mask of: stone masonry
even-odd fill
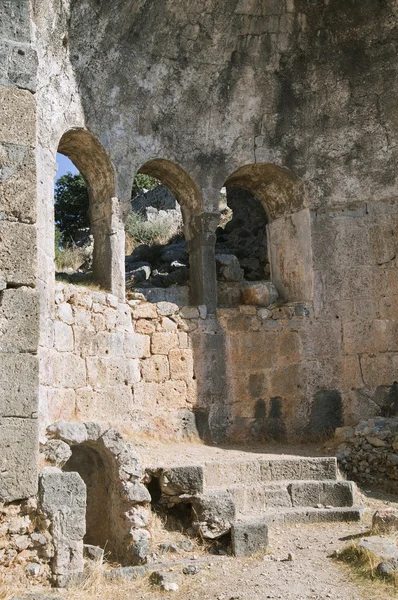
[[[117,426],[126,435],[221,442],[309,439],[331,436],[336,428],[387,415],[380,395],[394,396],[398,358],[398,209],[397,4],[395,0],[350,2],[343,0],[202,0],[130,1],[4,0],[0,7],[0,491],[2,534],[13,557],[17,544],[10,521],[14,510],[24,519],[25,502],[37,501],[39,444],[49,424],[59,421],[98,422],[107,429]],[[156,177],[180,204],[190,270],[184,303],[166,297],[150,302],[134,294],[126,300],[124,227],[130,206],[132,183],[137,172]],[[86,179],[89,188],[95,290],[71,287],[55,282],[53,191],[57,151],[69,156]],[[243,189],[264,207],[267,222],[261,255],[267,262],[267,275],[279,298],[256,291],[236,293],[228,280],[217,286],[217,268],[224,273],[231,265],[216,263],[216,232],[220,221],[219,192],[224,186],[230,193]],[[29,523],[24,528],[29,551],[36,552]],[[99,465],[103,457],[89,450],[87,461]],[[48,567],[48,556],[39,565],[39,577]]]

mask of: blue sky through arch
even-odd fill
[[[76,175],[79,171],[78,170],[69,158],[57,152],[56,160],[58,167],[56,175],[55,180],[56,181],[62,176],[69,172]]]

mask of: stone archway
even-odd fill
[[[225,182],[227,192],[241,189],[250,191],[263,205],[268,217],[267,235],[268,239],[268,253],[271,271],[271,279],[278,291],[280,298],[285,301],[300,302],[311,300],[313,295],[313,277],[311,235],[311,222],[306,189],[302,181],[290,170],[268,163],[257,163],[243,166],[237,169]]]
[[[86,527],[85,543],[100,546],[111,559],[127,566],[142,563],[149,552],[150,542],[149,528],[151,519],[151,513],[149,505],[151,498],[147,488],[141,483],[143,472],[140,460],[131,444],[125,442],[120,434],[114,429],[105,429],[96,423],[73,423],[60,421],[48,427],[47,432],[49,439],[43,447],[42,451],[48,463],[61,467],[65,472],[77,472],[85,482],[87,492]]]

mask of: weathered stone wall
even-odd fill
[[[140,2],[86,3],[35,0],[30,15],[28,1],[5,2],[2,23],[1,95],[4,118],[1,122],[2,164],[0,256],[2,355],[1,445],[8,469],[1,471],[1,497],[8,500],[34,493],[37,479],[35,471],[37,358],[36,233],[38,240],[38,287],[40,294],[40,355],[41,407],[44,423],[58,419],[57,408],[85,418],[95,409],[103,419],[128,414],[139,430],[153,407],[141,390],[152,388],[165,404],[179,398],[166,420],[192,406],[187,381],[163,374],[171,371],[171,352],[188,350],[180,345],[168,349],[166,368],[163,351],[143,357],[119,352],[121,336],[149,336],[151,346],[160,333],[173,340],[175,332],[162,329],[161,314],[153,318],[154,333],[134,333],[124,298],[124,223],[134,175],[140,169],[161,179],[181,204],[190,259],[192,304],[205,305],[210,316],[190,335],[197,389],[195,410],[201,430],[220,440],[238,427],[239,418],[266,422],[271,413],[280,431],[316,434],[329,414],[334,422],[350,423],[380,410],[376,395],[393,385],[397,359],[395,293],[396,282],[397,134],[396,2],[389,0],[380,6],[369,0],[359,3],[294,0],[228,0],[222,7],[213,0],[199,2]],[[283,301],[306,303],[310,314],[298,319],[264,319],[277,329],[267,331],[260,319],[252,332],[240,317],[221,328],[216,319],[215,231],[217,226],[219,191],[222,186],[247,189],[264,204],[268,218],[268,245],[272,279]],[[59,146],[80,165],[89,182],[92,218],[95,225],[97,273],[105,287],[117,295],[121,304],[113,307],[113,297],[79,312],[91,323],[70,323],[55,316],[55,307],[70,301],[55,303],[53,256],[53,184],[56,150]],[[153,362],[164,365],[160,381],[142,381]],[[235,360],[242,355],[262,355],[257,365]],[[103,342],[79,339],[91,329]],[[249,384],[257,379],[272,380],[266,389]],[[32,51],[30,30],[37,32]],[[118,324],[106,323],[116,313]],[[36,69],[39,85],[34,98]]]
[[[47,581],[51,574],[50,565],[54,552],[52,537],[49,531],[50,523],[40,509],[36,498],[30,498],[19,504],[15,503],[5,505],[0,503],[0,569],[4,578],[4,583],[8,582],[10,585],[22,576],[35,583]]]
[[[138,299],[121,304],[114,295],[57,282],[53,348],[42,354],[41,407],[40,405],[42,427],[61,419],[67,421],[83,421],[94,420],[114,425],[124,431],[169,436],[195,435],[195,427],[188,413],[196,403],[196,383],[194,378],[192,349],[188,333],[198,328],[199,310],[194,307],[180,308],[171,302],[148,303]],[[184,427],[184,418],[189,420],[187,432]]]
[[[36,235],[36,167],[35,163],[36,107],[35,95],[37,63],[36,52],[32,46],[30,4],[28,0],[4,1],[0,9],[0,297],[0,501],[8,502],[34,495],[37,488],[37,464],[38,446],[37,423],[38,383],[38,361],[37,356],[39,321],[39,299],[35,288],[37,258]]]

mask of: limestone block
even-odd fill
[[[244,277],[244,273],[243,269],[241,269],[239,261],[235,255],[231,254],[217,254],[216,257],[217,279],[221,281],[232,282],[238,282],[243,281]]]
[[[28,91],[11,88],[0,88],[0,142],[28,146],[33,146],[35,142],[36,124],[36,105],[34,96]]]
[[[140,377],[138,363],[136,359],[115,358],[111,357],[107,358],[87,357],[86,361],[87,365],[87,382],[95,389],[101,390],[102,388],[114,385],[127,385],[139,381]]]
[[[186,350],[176,349],[170,351],[169,355],[170,367],[170,375],[171,379],[189,381],[193,379],[194,371],[194,366],[193,355],[192,350]]]
[[[199,318],[199,311],[197,307],[193,306],[185,306],[180,309],[180,316],[184,319],[195,319]]]
[[[54,438],[59,439],[67,443],[72,444],[79,444],[87,441],[87,430],[84,423],[60,421],[53,424],[48,427],[47,430],[48,435]]]
[[[228,353],[232,365],[236,365],[239,369],[256,370],[272,367],[276,362],[277,355],[275,351],[277,340],[276,334],[271,331],[262,331],[260,332],[243,332],[238,336],[231,336],[228,341]]]
[[[143,529],[133,529],[131,535],[133,543],[130,548],[132,556],[132,560],[135,562],[144,562],[150,551],[150,534],[147,530]]]
[[[137,333],[132,334],[128,333],[125,333],[124,338],[124,352],[127,358],[146,358],[150,357],[151,353],[150,347],[151,343],[151,339],[149,335],[145,335]]]
[[[52,523],[52,529],[54,549],[54,557],[52,565],[53,573],[59,586],[65,586],[72,576],[83,572],[84,565],[83,560],[83,538],[86,528],[86,487],[78,472],[63,472],[53,468],[46,468],[41,475],[39,483],[39,495],[41,508],[49,517]]]
[[[179,312],[179,308],[177,304],[176,304],[172,302],[162,301],[157,303],[157,311],[160,316],[169,316],[177,314]]]
[[[342,344],[342,339],[341,324],[339,320],[335,319],[330,321],[324,320],[305,322],[300,332],[303,348],[303,355],[308,358],[318,359],[325,357],[335,356],[341,354]]]
[[[175,381],[169,380],[162,383],[149,383],[141,382],[133,385],[134,395],[134,403],[144,408],[149,411],[158,410],[170,411],[176,409],[185,408],[187,404],[187,384],[183,381]]]
[[[2,2],[0,9],[0,39],[2,38],[12,40],[19,42],[30,42],[30,5],[24,0],[13,0],[13,1]]]
[[[123,352],[124,335],[120,332],[106,333],[108,332],[99,332],[94,338],[93,352],[96,356],[101,357],[111,356],[114,357],[121,356]]]
[[[37,414],[38,394],[38,384],[39,366],[37,356],[26,354],[0,354],[0,417],[5,416],[28,417],[33,418]]]
[[[69,303],[65,302],[60,304],[59,304],[57,308],[57,315],[60,320],[65,323],[71,326],[74,322],[74,317],[72,309],[72,307]]]
[[[370,243],[369,245],[372,251],[373,256],[372,257],[375,264],[380,266],[381,265],[389,263],[395,259],[397,251],[397,239],[394,233],[394,227],[389,223],[376,225],[369,228],[369,239]]]
[[[29,288],[12,289],[4,290],[0,297],[0,352],[36,352],[38,343],[39,333],[39,297],[36,291]]]
[[[6,57],[6,61],[2,62],[0,73],[0,85],[7,87],[16,87],[22,89],[28,90],[34,93],[36,89],[37,55],[35,50],[27,44],[23,46],[7,41],[0,42],[0,54],[1,58]]]
[[[76,415],[79,419],[84,420],[94,419],[106,423],[110,422],[121,425],[131,418],[133,407],[133,394],[130,386],[118,384],[111,386],[103,387],[97,391],[89,388],[80,389],[76,391]]]
[[[129,502],[138,503],[138,504],[143,503],[151,503],[151,497],[149,492],[147,488],[142,484],[138,482],[133,483],[129,482],[123,484],[123,488],[124,494],[126,498]]]
[[[54,352],[51,358],[49,356],[50,363],[47,364],[48,369],[47,376],[50,379],[49,384],[55,387],[61,387],[76,388],[86,386],[86,365],[84,359],[74,354],[68,353],[62,353]]]
[[[388,321],[375,319],[372,321],[364,321],[358,320],[348,323],[344,323],[343,327],[344,343],[344,351],[348,354],[358,354],[378,352],[382,352],[388,350],[389,332],[389,325]]]
[[[132,316],[134,320],[143,319],[157,319],[158,315],[157,308],[156,304],[147,303],[140,304],[132,309]]]
[[[37,267],[36,260],[36,233],[34,225],[5,221],[0,221],[0,279],[13,284],[33,286],[35,284]]]
[[[249,305],[266,307],[276,302],[278,298],[278,293],[273,283],[268,281],[262,282],[246,282],[242,287],[242,296],[244,304]]]
[[[72,352],[74,348],[74,340],[72,327],[61,321],[56,321],[54,324],[54,346],[57,351],[62,352]]]
[[[232,548],[235,556],[247,556],[255,554],[257,552],[264,552],[268,546],[268,527],[264,519],[259,518],[257,519],[248,520],[233,523],[231,530]]]
[[[148,527],[151,523],[152,517],[151,510],[143,506],[135,506],[125,513],[125,518],[133,528],[143,528]]]
[[[36,204],[34,200],[35,196],[32,192],[36,185],[36,165],[34,151],[20,145],[0,144],[0,162],[2,170],[2,176],[0,182],[0,211],[6,215],[27,222],[33,223],[36,218]]]
[[[163,317],[161,323],[161,328],[165,331],[175,331],[179,328],[178,327],[177,323],[168,317]]]
[[[135,324],[135,331],[139,334],[150,335],[155,332],[156,329],[155,322],[150,320],[144,319],[139,319]]]
[[[81,326],[74,325],[73,327],[74,349],[75,353],[82,356],[87,356],[94,355],[96,350],[96,339],[97,335],[93,327]],[[75,319],[76,323],[78,321],[76,314]],[[77,314],[81,314],[80,310]]]
[[[44,446],[42,450],[44,456],[46,461],[56,467],[62,468],[69,459],[72,454],[69,444],[61,440],[53,439],[55,440],[48,440]]]
[[[52,423],[61,420],[70,421],[75,419],[75,413],[76,393],[74,389],[70,388],[60,388],[56,389],[52,388],[46,388],[46,422]]]
[[[37,419],[4,418],[0,420],[0,502],[10,502],[21,499],[36,495],[37,489],[38,442],[38,424]]]
[[[159,354],[168,355],[170,350],[177,348],[179,343],[178,337],[177,333],[169,332],[157,332],[152,335],[151,342],[151,350],[153,354]]]
[[[279,357],[282,362],[294,362],[298,361],[301,356],[302,350],[301,336],[297,332],[293,331],[282,331],[278,336],[278,349]]]
[[[187,494],[194,495],[203,493],[204,478],[202,466],[183,466],[165,470],[162,474],[160,480],[160,485],[163,493],[170,496],[177,496],[183,494]],[[201,505],[203,513],[203,502]]]
[[[398,368],[398,353],[379,353],[377,354],[368,356],[366,355],[360,357],[361,368],[365,385],[374,388],[383,385],[392,385],[396,378],[394,374]]]
[[[165,381],[170,378],[170,374],[169,363],[167,357],[160,355],[156,355],[142,361],[141,366],[141,371],[142,377],[144,381],[161,383],[159,382]]]
[[[190,341],[187,333],[185,332],[180,332],[178,333],[179,347],[181,349],[188,349],[190,346]]]

